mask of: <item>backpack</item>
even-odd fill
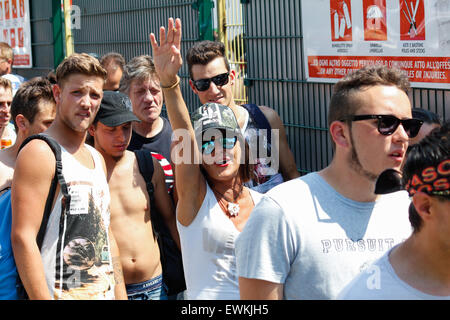
[[[60,184],[62,194],[65,199],[65,204],[64,209],[67,213],[70,209],[70,199],[71,197],[68,191],[68,187],[63,175],[62,170],[61,147],[54,139],[47,135],[43,134],[37,134],[26,138],[19,148],[19,152],[30,140],[39,139],[45,141],[54,153],[56,162],[55,167],[55,174],[54,174],[46,201],[42,221],[36,239],[37,245],[40,251],[42,246],[48,222],[52,209],[53,201],[55,196],[58,183]],[[18,292],[21,299],[28,299],[25,289],[22,284],[20,278],[18,278]]]
[[[267,135],[267,140],[268,144],[271,144],[271,128],[270,124],[264,114],[259,107],[255,104],[243,104],[245,105],[241,105],[249,112],[250,117],[254,120],[259,130],[260,129],[266,129]]]
[[[155,202],[154,191],[154,187],[152,183],[152,178],[154,170],[153,162],[153,158],[149,150],[134,150],[137,159],[140,172],[146,182],[146,186],[150,201],[150,206],[151,210],[150,217],[152,223],[153,233],[157,240],[160,251],[160,255],[163,273],[163,281],[168,288],[168,296],[178,294],[186,289],[181,251],[178,248],[170,233],[170,232],[164,221],[162,216],[157,212]]]

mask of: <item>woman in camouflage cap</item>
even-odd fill
[[[178,197],[177,212],[177,224],[180,236],[187,290],[186,299],[239,299],[239,287],[234,249],[234,241],[244,227],[253,208],[261,198],[261,194],[244,187],[244,183],[250,179],[253,171],[250,164],[249,148],[244,141],[234,113],[228,107],[214,103],[207,103],[195,111],[191,118],[182,96],[179,84],[180,80],[177,74],[182,64],[180,49],[181,33],[181,21],[169,19],[167,37],[165,27],[160,28],[160,44],[157,43],[154,34],[150,35],[155,65],[161,81],[169,117],[174,133],[174,145],[172,151],[172,160],[175,165],[175,178]]]

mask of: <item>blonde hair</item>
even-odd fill
[[[13,49],[5,42],[0,42],[0,58],[13,61],[14,57]]]

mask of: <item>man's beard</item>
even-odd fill
[[[378,175],[364,169],[359,159],[356,151],[354,142],[351,130],[350,129],[351,150],[351,155],[350,155],[348,160],[350,164],[350,167],[358,174],[366,178],[371,181],[375,182],[377,180],[378,176]]]

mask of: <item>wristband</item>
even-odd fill
[[[173,89],[179,85],[180,81],[180,77],[177,76],[177,81],[176,79],[175,83],[170,86],[164,87],[165,86],[161,86],[162,89],[170,90]]]

